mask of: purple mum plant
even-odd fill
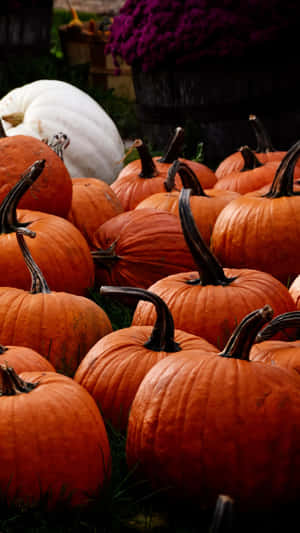
[[[118,58],[122,58],[127,63],[145,71],[177,65],[184,68],[186,64],[193,64],[201,58],[226,57],[241,57],[255,54],[262,47],[268,46],[270,50],[288,34],[294,16],[299,18],[299,8],[296,1],[284,3],[280,0],[255,0],[243,2],[231,0],[224,1],[221,7],[210,7],[209,0],[127,0],[114,19],[106,52],[112,54],[118,67]],[[286,14],[288,10],[289,14],[288,20]]]

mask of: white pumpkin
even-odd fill
[[[92,177],[101,179],[111,185],[123,166],[120,162],[124,156],[124,145],[116,126],[110,117],[98,103],[86,93],[71,84],[62,81],[42,79],[14,89],[5,95],[0,101],[0,117],[2,117],[5,131],[8,136],[21,134],[49,140],[58,132],[64,132],[70,139],[70,144],[64,152],[64,160],[71,177]]]

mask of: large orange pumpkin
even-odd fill
[[[126,430],[129,413],[133,399],[142,380],[155,363],[166,357],[174,357],[178,353],[193,357],[201,348],[213,353],[218,352],[216,348],[203,339],[180,330],[174,330],[174,326],[172,316],[165,303],[155,294],[139,288],[101,286],[100,294],[121,298],[125,295],[135,299],[148,301],[154,306],[157,316],[155,326],[132,326],[115,331],[105,336],[92,347],[81,362],[74,376],[75,381],[82,385],[93,397],[99,406],[104,419],[109,421],[116,428],[122,431]]]
[[[38,211],[24,210],[15,210],[23,195],[39,177],[45,165],[45,160],[38,160],[28,169],[8,194],[0,206],[0,285],[16,287],[29,290],[31,280],[18,245],[15,232],[17,228],[21,228],[36,232],[37,237],[30,243],[29,247],[46,277],[48,282],[53,290],[69,292],[80,295],[85,295],[94,282],[94,267],[89,247],[84,237],[74,225],[61,217]]]
[[[195,502],[198,506],[213,507],[218,494],[226,494],[233,498],[239,510],[271,510],[275,506],[297,501],[300,488],[300,448],[299,431],[300,409],[300,382],[297,376],[281,368],[249,360],[249,351],[257,332],[272,315],[270,307],[266,306],[246,316],[238,326],[225,348],[220,354],[213,354],[200,349],[197,357],[190,358],[178,355],[171,360],[167,358],[157,363],[145,376],[135,396],[129,416],[126,449],[128,468],[137,468],[140,478],[150,480],[154,489],[166,491],[180,504],[184,500]]]
[[[109,480],[111,469],[111,459],[108,438],[101,415],[94,401],[89,394],[72,379],[55,372],[28,372],[17,375],[12,368],[0,365],[1,386],[0,399],[0,454],[1,458],[0,481],[1,500],[7,504],[36,505],[40,508],[42,503],[47,503],[50,508],[63,502],[66,510],[68,505],[75,506],[87,505],[92,497],[98,496]]]
[[[293,191],[293,180],[295,164],[300,155],[300,140],[288,152],[280,164],[268,193],[261,195],[256,194],[239,197],[226,206],[219,215],[213,229],[211,246],[215,254],[221,262],[229,267],[258,269],[270,273],[285,284],[291,281],[300,273],[300,257],[299,253],[300,237],[299,229],[300,223],[300,199],[299,194]]]
[[[64,292],[51,292],[43,275],[30,254],[20,229],[17,233],[18,242],[31,275],[32,283],[30,292],[12,287],[0,287],[0,334],[1,342],[8,345],[13,344],[32,348],[48,359],[57,370],[72,375],[83,357],[91,347],[103,336],[112,331],[110,320],[102,308],[88,298]]]
[[[289,311],[295,310],[295,305],[287,288],[272,276],[262,271],[246,269],[223,268],[204,242],[195,224],[189,205],[190,189],[182,189],[179,206],[181,221],[184,233],[198,270],[178,273],[162,278],[147,288],[158,295],[166,302],[173,316],[175,327],[200,336],[222,349],[238,322],[249,312],[267,303],[271,305],[276,315]],[[151,304],[145,302],[139,302],[134,313],[132,325],[153,324],[155,317]]]
[[[72,183],[70,175],[64,163],[55,150],[40,140],[30,136],[22,135],[0,137],[1,162],[0,163],[0,201],[1,203],[13,186],[17,183],[24,171],[36,161],[44,159],[45,164],[38,183],[26,193],[20,202],[19,207],[32,210],[45,212],[64,217],[66,217],[71,206],[72,192]]]
[[[145,288],[162,277],[177,272],[185,272],[193,268],[195,264],[192,256],[186,244],[178,217],[168,212],[162,212],[149,208],[127,211],[116,216],[101,225],[94,235],[92,255],[95,263],[96,283],[100,285],[112,285],[129,286]]]

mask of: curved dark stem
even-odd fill
[[[158,171],[153,159],[147,146],[141,139],[135,141],[135,146],[139,154],[140,159],[141,163],[141,171],[139,177],[146,179],[150,179],[158,175]]]
[[[100,248],[96,250],[91,251],[92,258],[93,260],[96,265],[106,269],[106,270],[110,270],[113,265],[120,259],[118,255],[116,254],[115,249],[117,244],[117,240],[116,240],[106,249],[105,250]]]
[[[197,228],[190,207],[190,199],[191,189],[182,189],[179,198],[179,212],[181,223],[183,233],[187,244],[198,268],[200,279],[192,281],[191,284],[212,285],[229,285],[235,278],[228,278],[226,277],[222,267],[203,240]]]
[[[293,189],[293,183],[294,171],[296,163],[300,156],[300,141],[298,141],[289,149],[287,153],[282,160],[277,170],[273,181],[269,190],[263,197],[270,198],[277,198],[287,196],[298,196],[300,193],[295,192]]]
[[[274,152],[275,150],[272,144],[271,138],[270,138],[269,134],[259,118],[255,114],[249,115],[249,120],[254,130],[257,142],[257,147],[255,152],[259,153],[263,153]]]
[[[291,312],[287,312],[277,316],[264,328],[258,333],[255,339],[255,342],[258,343],[268,340],[281,331],[290,328],[300,328],[300,311],[293,311]],[[297,338],[299,338],[299,330],[297,330]]]
[[[165,302],[157,295],[149,291],[143,289],[132,287],[125,287],[103,286],[100,289],[100,294],[104,295],[123,296],[133,296],[139,300],[151,302],[155,307],[157,317],[150,337],[144,346],[150,350],[159,352],[163,351],[172,353],[180,351],[181,347],[174,341],[174,324],[172,316]]]
[[[262,166],[262,164],[257,158],[253,150],[251,150],[248,146],[244,145],[246,146],[242,146],[239,150],[242,156],[244,161],[244,165],[240,172],[251,170],[258,167]]]
[[[6,365],[0,364],[0,396],[11,396],[23,393],[28,393],[38,386],[38,383],[26,382],[17,375],[13,368]]]
[[[208,533],[229,533],[234,531],[234,501],[230,496],[220,494],[218,497],[214,510],[212,522]]]
[[[239,359],[242,360],[249,360],[249,354],[258,332],[264,324],[272,319],[273,311],[269,305],[267,305],[262,308],[249,313],[240,323],[236,328],[229,339],[223,351],[219,353],[220,356]]]
[[[184,129],[181,127],[177,127],[174,133],[169,140],[162,156],[159,160],[159,162],[164,163],[171,163],[179,157],[182,151],[184,138]]]
[[[30,223],[20,223],[17,219],[16,209],[19,202],[25,193],[40,175],[45,165],[45,160],[38,160],[22,175],[20,179],[9,192],[0,206],[0,232],[5,234],[15,232],[17,228],[21,228],[25,229]]]
[[[5,131],[4,124],[3,126],[3,121],[4,120],[0,119],[0,138],[8,137],[7,136],[7,135]]]
[[[61,132],[57,134],[53,135],[52,139],[48,142],[47,140],[46,145],[47,143],[50,148],[52,148],[55,153],[59,156],[62,161],[64,160],[64,150],[69,146],[70,142],[70,141],[69,137],[65,134]]]
[[[41,271],[33,259],[25,242],[24,237],[24,230],[21,228],[16,230],[16,234],[17,240],[24,258],[26,264],[30,272],[32,280],[30,294],[45,293],[49,293],[51,292]],[[33,231],[30,235],[26,232],[27,236],[31,236],[30,237],[35,239],[36,235]]]
[[[184,188],[189,188],[192,190],[192,194],[198,196],[202,196],[209,197],[204,191],[196,175],[192,169],[185,163],[177,159],[173,162],[168,171],[167,179],[163,182],[168,193],[175,188],[175,177],[177,172],[179,174]]]

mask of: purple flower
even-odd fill
[[[224,0],[221,7],[211,7],[209,0],[127,0],[114,20],[111,29],[110,38],[105,52],[112,54],[117,65],[119,57],[145,71],[178,64],[193,63],[203,57],[239,57],[245,54],[254,56],[269,46],[273,53],[281,47],[284,36],[286,44],[291,42],[293,34],[296,43],[296,26],[300,13],[300,4],[295,0],[288,0],[283,7],[281,0],[249,0],[242,3],[236,0]],[[288,19],[284,14],[289,11]]]

